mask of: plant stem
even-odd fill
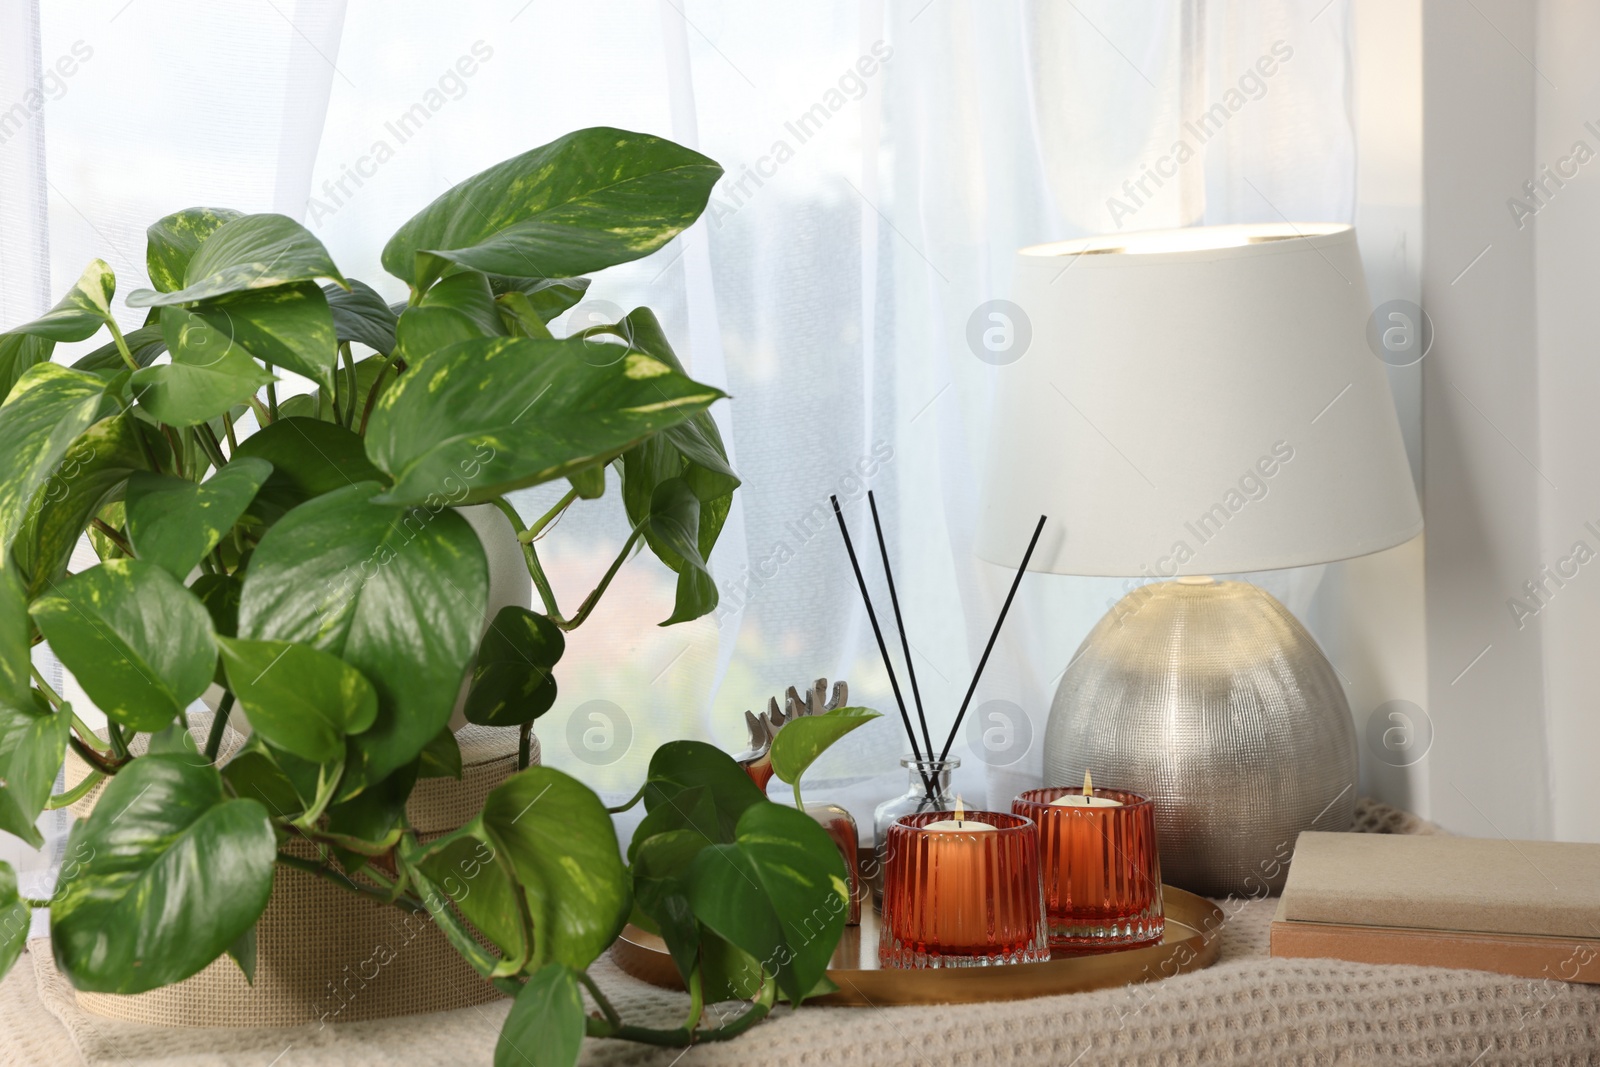
[[[796,808],[801,811],[805,810],[798,777],[793,784],[793,790]]]
[[[184,476],[185,466],[183,459],[183,451],[181,442],[173,428],[161,423],[160,429],[172,452],[174,471],[180,477]]]
[[[234,691],[228,690],[221,701],[212,721],[205,746],[204,755],[208,762],[215,762],[235,699]]]
[[[617,814],[625,812],[629,810],[637,804],[643,797],[646,787],[642,785],[636,793],[625,803],[619,806],[605,808],[609,814]]]
[[[134,553],[128,541],[123,537],[121,533],[98,517],[94,517],[91,521],[91,525],[116,545],[119,550],[129,557],[134,557]]]
[[[573,630],[582,624],[598,603],[600,598],[643,534],[643,529],[639,528],[630,535],[618,555],[593,591],[585,598],[578,611],[570,620],[553,619],[557,626],[564,630]]]
[[[45,810],[55,810],[69,806],[81,799],[97,784],[106,777],[105,773],[97,769],[91,769],[84,779],[76,786],[65,792],[50,797],[45,804]]]
[[[120,760],[127,760],[129,756],[126,738],[123,736],[120,725],[116,722],[108,719],[107,726],[109,738],[113,754]]]
[[[538,535],[555,519],[559,517],[578,497],[578,491],[574,488],[564,495],[555,505],[530,527],[518,533],[518,540],[523,543],[530,543],[537,539]]]
[[[528,768],[531,754],[531,722],[520,724],[519,733],[518,770],[524,770]]]
[[[396,354],[391,353],[386,357],[384,365],[380,369],[368,394],[362,412],[357,430],[358,434],[364,435],[370,416],[389,369],[397,364]]]
[[[215,469],[219,470],[227,462],[216,443],[214,436],[206,424],[202,423],[189,429],[189,433],[197,447]]]
[[[115,774],[117,770],[127,762],[126,760],[110,758],[85,744],[77,735],[69,736],[69,743],[77,754],[94,769],[108,775]]]
[[[682,1028],[693,1033],[698,1026],[703,1013],[704,1004],[702,975],[701,970],[697,968],[691,973],[688,983],[688,988],[691,998],[691,1002],[688,1014]]]
[[[392,900],[388,891],[356,882],[347,875],[325,864],[280,852],[276,855],[278,863],[319,876],[342,888],[373,899],[381,903],[394,904],[413,912],[426,910],[422,902],[408,895],[404,895]]]
[[[523,540],[521,535],[525,532],[520,517],[513,506],[501,496],[492,502],[506,515],[518,537],[530,575],[536,588],[539,592],[547,615],[554,620],[559,620],[561,616],[553,591],[543,570],[534,547],[530,542]]]
[[[270,381],[266,384],[267,402],[268,413],[272,421],[276,421],[279,416],[279,410],[276,389],[276,381]]]
[[[230,456],[237,451],[238,446],[231,412],[224,412],[221,416],[223,420],[226,438],[228,443]]]
[[[270,424],[273,420],[272,416],[256,396],[252,395],[249,399],[249,404],[256,415],[259,426],[264,427]]]
[[[576,974],[579,980],[589,992],[606,1019],[614,1027],[620,1028],[624,1025],[616,1010],[609,1000],[603,993],[586,970],[577,970]]]
[[[133,357],[124,337],[114,318],[108,316],[106,322],[118,350],[128,367],[136,371],[141,369],[139,364]]]
[[[776,998],[775,982],[765,980],[760,992],[747,1011],[731,1022],[719,1027],[704,1030],[680,1027],[672,1030],[662,1030],[625,1024],[616,1025],[606,1018],[587,1017],[586,1022],[586,1035],[595,1037],[618,1038],[656,1046],[683,1047],[699,1043],[730,1040],[742,1034],[770,1014]]]
[[[214,464],[219,470],[227,461],[227,457],[223,454],[220,442],[216,436],[215,432],[208,423],[201,423],[196,428],[212,458]]]
[[[20,901],[26,904],[33,909],[47,909],[51,907],[52,902],[47,899],[41,899],[25,897],[19,897]]]
[[[43,677],[35,665],[30,662],[30,675],[38,685],[49,703],[54,707],[58,709],[62,707],[63,701]]]
[[[71,724],[84,744],[91,747],[97,752],[109,755],[110,749],[109,744],[104,742],[80,719],[76,713],[71,713],[72,720]]]
[[[357,380],[354,357],[348,342],[342,342],[339,347],[345,365],[348,385],[346,391],[348,395],[344,410],[340,410],[336,400],[336,415],[344,427],[349,428],[353,425],[357,400],[356,398]]]

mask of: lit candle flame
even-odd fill
[[[958,793],[955,806],[955,821],[959,824],[964,821],[965,810],[962,799]]]
[[[1086,768],[1082,793],[1083,797],[1093,797],[1093,788],[1091,774]]]

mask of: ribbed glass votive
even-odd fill
[[[882,967],[917,968],[977,967],[1048,960],[1049,950],[1040,892],[1036,828],[1030,819],[1000,812],[967,812],[962,821],[993,828],[980,830],[928,829],[928,825],[955,819],[954,812],[928,812],[901,817],[888,827],[879,954]]]
[[[1065,949],[1125,948],[1160,941],[1164,928],[1160,871],[1152,801],[1139,793],[1095,787],[1091,796],[1116,806],[1057,806],[1052,801],[1082,797],[1083,791],[1072,786],[1028,790],[1013,800],[1013,813],[1034,821],[1038,826],[1041,879],[1051,947]]]

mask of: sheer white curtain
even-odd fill
[[[977,305],[1007,295],[1014,248],[1098,231],[1253,220],[1353,218],[1355,179],[1347,5],[1268,0],[1036,3],[853,0],[778,6],[703,0],[646,0],[600,5],[275,2],[245,6],[148,0],[118,5],[3,0],[4,104],[81,43],[93,51],[0,153],[6,322],[32,314],[98,254],[114,265],[123,292],[143,283],[143,226],[193,203],[283,212],[305,220],[347,272],[398,298],[404,289],[377,266],[382,241],[416,209],[470,173],[580,126],[606,124],[664,134],[713,156],[728,170],[704,222],[650,259],[603,273],[567,324],[648,304],[657,309],[691,372],[734,395],[715,412],[744,483],[713,561],[724,599],[717,616],[667,629],[672,576],[647,556],[626,566],[593,619],[569,641],[557,705],[539,724],[546,759],[611,792],[631,792],[657,743],[684,735],[742,748],[742,711],[820,675],[849,678],[853,701],[885,711],[813,770],[814,794],[850,796],[860,820],[899,781],[904,736],[827,501],[837,494],[851,522],[878,606],[889,611],[863,494],[877,490],[922,693],[938,741],[949,728],[1009,578],[971,555],[972,517],[994,383],[1005,370],[980,360],[966,338]],[[971,736],[988,729],[1000,747],[965,753],[964,790],[999,801],[1039,773],[1038,743],[1054,685],[1082,634],[1124,589],[1123,583],[1029,575],[973,704]],[[625,526],[614,498],[572,511],[543,543],[563,603],[582,597],[619,546]],[[1268,578],[1293,609],[1307,610],[1320,573]],[[516,497],[525,514],[542,511],[552,494],[535,489]]]

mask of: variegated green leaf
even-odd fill
[[[258,291],[249,291],[207,301],[193,308],[193,313],[211,325],[220,337],[225,338],[254,358],[302,374],[325,388],[330,388],[338,343],[327,298],[314,282],[305,282]]]
[[[512,291],[496,297],[495,304],[504,327],[503,332],[513,336],[547,339],[553,336],[526,293]]]
[[[231,688],[248,715],[253,730],[271,744],[311,762],[328,762],[344,756],[345,735],[361,733],[372,725],[377,713],[377,696],[372,686],[359,671],[332,655],[303,644],[218,637],[217,641]]]
[[[70,730],[70,714],[66,711],[53,709],[41,697],[21,703],[0,702],[0,829],[19,837],[35,848],[41,848],[45,841],[35,825],[49,796],[61,766]]]
[[[142,307],[188,304],[228,294],[324,278],[348,285],[321,242],[298,222],[280,214],[254,214],[228,220],[203,239],[185,268],[183,288],[166,293],[141,288],[128,295],[129,306]]]
[[[497,298],[520,292],[526,299],[529,307],[541,322],[547,323],[581,301],[591,284],[591,280],[583,277],[569,278],[522,278],[490,275],[491,289]]]
[[[29,934],[31,919],[31,909],[19,896],[15,873],[9,864],[0,861],[0,978],[8,972],[22,952]]]
[[[119,496],[130,475],[148,466],[136,435],[145,432],[130,415],[119,413],[93,424],[71,444],[57,468],[34,495],[23,526],[12,546],[12,558],[31,599],[63,578],[73,550],[90,519]]]
[[[242,213],[231,209],[194,207],[166,216],[147,228],[147,271],[153,285],[161,292],[171,292],[182,288],[189,263],[200,246],[209,236],[228,222],[242,217]]]
[[[612,458],[652,434],[686,420],[725,394],[696,382],[648,355],[632,352],[603,367],[584,362],[584,341],[511,338],[464,342],[419,360],[380,398],[368,428],[365,447],[373,462],[395,478],[395,486],[382,500],[418,504],[437,494],[455,504],[482,502],[510,490],[547,481]]]
[[[610,817],[596,793],[561,771],[542,766],[528,768],[509,778],[490,792],[479,818],[487,839],[509,862],[526,893],[533,918],[535,937],[535,963],[554,961],[582,969],[594,961],[617,937],[629,911],[631,891]]]
[[[783,782],[794,785],[818,757],[843,736],[881,716],[878,712],[862,707],[840,707],[819,715],[800,716],[785,723],[773,740],[770,754],[774,772]]]
[[[171,476],[140,472],[129,480],[125,500],[127,530],[132,547],[140,559],[158,565],[182,581],[221,540],[244,513],[273,470],[270,461],[238,455],[208,479],[200,484]]]
[[[452,263],[504,277],[550,279],[580,274],[640,258],[658,249],[698,218],[723,170],[713,160],[662,138],[600,126],[578,131],[492,167],[452,187],[402,227],[382,250],[383,268],[422,291]]]
[[[54,474],[77,437],[95,421],[105,395],[106,383],[96,376],[44,362],[25,372],[0,409],[0,456],[5,456],[9,475],[0,482],[0,554],[8,550],[27,520],[39,490]]]
[[[226,331],[203,316],[178,307],[164,313],[162,323],[172,362],[143,368],[132,375],[131,382],[138,403],[165,424],[176,426],[189,426],[208,421],[251,397],[260,387],[274,380]]]
[[[135,760],[110,780],[90,816],[75,825],[66,845],[68,856],[79,857],[69,878],[64,876],[51,909],[51,941],[57,965],[78,990],[130,994],[181,981],[220,956],[257,921],[271,894],[277,842],[266,810],[253,799],[227,799],[216,767],[185,754],[151,754]]]
[[[0,336],[0,403],[5,399],[22,375],[31,367],[50,360],[56,342],[48,339],[27,334],[8,333]]]
[[[0,828],[39,848],[45,843],[35,824],[51,791],[62,760],[70,727],[70,713],[52,709],[30,685],[30,630],[25,593],[13,568],[0,568]],[[0,930],[0,964],[4,963],[5,932]],[[0,899],[0,917],[6,904]]]
[[[621,459],[623,501],[630,520],[639,525],[652,512],[657,486],[668,480],[681,477],[700,504],[691,559],[658,535],[656,524],[646,525],[646,539],[655,555],[679,575],[674,622],[697,617],[715,608],[718,597],[705,569],[731,507],[732,495],[741,482],[730,465],[719,430],[709,412],[703,412],[652,437],[625,453]],[[613,336],[681,372],[682,367],[656,317],[648,308],[639,308],[617,323],[583,330],[583,337]]]
[[[710,929],[773,969],[779,989],[796,1005],[819,984],[845,924],[848,899],[846,872],[839,850],[824,829],[807,814],[787,806],[768,802],[750,806],[739,818],[734,843],[709,845],[697,854],[688,872],[688,897],[696,917]]]
[[[577,974],[568,967],[551,963],[533,974],[518,993],[499,1034],[494,1055],[494,1067],[574,1067],[580,1056],[586,1027],[584,1003]]]
[[[0,566],[0,702],[21,705],[30,700],[32,658],[31,653],[31,625],[28,613],[28,596],[14,569]]]
[[[433,352],[459,342],[476,338],[506,336],[510,332],[502,322],[486,277],[477,271],[462,271],[443,278],[423,295],[416,305],[406,308],[399,318],[396,331],[398,351],[409,365]]]
[[[394,350],[397,315],[376,291],[364,282],[353,278],[348,280],[350,288],[346,290],[332,284],[323,287],[332,315],[338,341],[361,343],[386,356]]]
[[[503,857],[486,839],[466,835],[456,837],[416,866],[442,895],[448,898],[468,921],[512,959],[523,958],[527,949],[516,896],[520,891]]]
[[[110,304],[116,285],[114,273],[102,259],[92,261],[72,288],[52,309],[39,318],[6,332],[13,334],[25,334],[60,342],[76,342],[88,338],[113,319]]]
[[[356,433],[339,425],[306,417],[282,417],[242,441],[234,457],[258,457],[269,461],[274,468],[250,512],[270,524],[284,512],[313,497],[364,481],[383,481],[385,476],[367,460],[362,440]]]
[[[339,657],[366,675],[378,692],[380,712],[372,728],[352,738],[352,772],[373,783],[415,759],[447,724],[482,623],[487,597],[487,565],[479,540],[465,520],[449,508],[409,510],[370,501],[380,486],[367,482],[325,493],[296,507],[269,529],[252,557],[245,580],[238,620],[240,637],[302,642]]]
[[[676,564],[679,575],[673,614],[660,625],[670,625],[701,617],[715,608],[718,602],[718,592],[714,580],[698,547],[701,504],[682,477],[673,477],[656,485],[644,527],[659,552],[666,552]]]
[[[499,611],[482,637],[472,674],[472,681],[464,711],[468,722],[492,726],[512,726],[533,721],[550,709],[558,693],[553,668],[565,650],[565,637],[548,617],[511,604]]]
[[[99,709],[109,717],[138,731],[158,731],[167,726],[211,684],[216,660],[211,619],[204,606],[172,576],[155,565],[132,559],[111,560],[72,576],[32,603],[31,614],[55,653]]]

